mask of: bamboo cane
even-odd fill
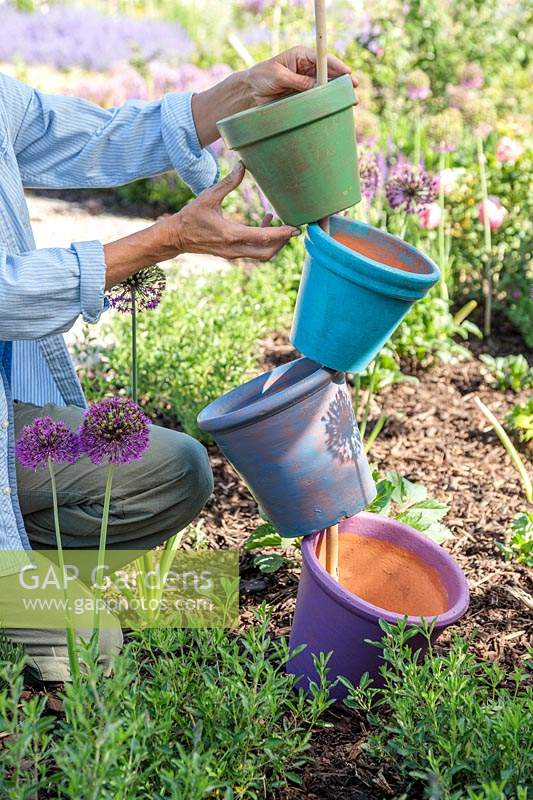
[[[327,41],[326,6],[325,0],[315,0],[315,21],[317,64],[317,85],[324,85],[328,83]],[[328,528],[326,532],[326,568],[328,572],[335,580],[339,581],[338,558],[339,548],[338,525],[333,525]],[[329,216],[319,221],[320,225],[326,234],[329,234]]]

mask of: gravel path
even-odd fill
[[[72,242],[98,240],[104,243],[127,236],[153,224],[154,220],[149,218],[128,216],[105,209],[98,200],[88,200],[83,204],[30,194],[27,198],[31,221],[36,242],[37,248],[56,247],[70,247]],[[171,270],[194,276],[227,269],[230,264],[227,260],[209,255],[185,254],[171,261]],[[66,336],[68,342],[78,338],[84,324],[80,319]]]

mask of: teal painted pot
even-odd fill
[[[235,150],[283,221],[296,226],[315,221],[352,206],[361,200],[357,159],[353,107],[356,99],[350,76],[342,76],[326,84],[222,119],[216,124],[228,148]]]
[[[290,341],[301,353],[326,367],[344,372],[362,372],[375,357],[416,301],[424,296],[439,279],[439,269],[430,258],[400,239],[361,222],[335,216],[330,219],[330,235],[326,234],[317,223],[309,226],[305,242],[307,253],[297,299]]]

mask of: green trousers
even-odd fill
[[[152,549],[188,525],[202,509],[213,490],[212,474],[205,448],[188,435],[151,425],[150,446],[141,460],[116,468],[110,510],[107,546],[113,553],[113,565],[120,566],[120,550]],[[63,548],[98,548],[107,467],[93,465],[85,456],[75,464],[55,467]],[[18,492],[27,532],[34,550],[55,549],[55,538],[51,487],[47,470],[29,471],[17,465]],[[41,681],[65,681],[70,677],[64,630],[20,628],[7,630],[8,638],[24,646],[29,668]],[[17,439],[24,426],[29,424],[37,417],[47,416],[65,421],[72,429],[78,429],[84,412],[75,406],[61,407],[50,405],[42,407],[18,403],[15,407],[15,424]],[[122,642],[120,629],[101,629],[101,661],[105,671],[110,669],[112,658],[120,649]],[[2,602],[7,602],[0,577],[0,617]]]

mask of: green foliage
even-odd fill
[[[516,515],[511,525],[509,540],[506,544],[499,544],[500,548],[506,557],[510,559],[512,558],[528,567],[533,567],[533,512],[527,511]]]
[[[513,407],[506,417],[506,423],[510,429],[516,432],[520,441],[526,443],[533,441],[533,395],[522,405],[518,404]]]
[[[502,357],[494,357],[488,354],[481,354],[480,359],[488,369],[492,384],[501,390],[505,390],[509,389],[516,392],[526,389],[533,388],[533,368],[530,367],[526,358],[521,354]]]
[[[132,204],[152,204],[169,212],[178,212],[194,195],[186,184],[181,181],[179,177],[174,174],[168,174],[149,179],[138,180],[116,189],[117,194],[122,204],[126,206]]]
[[[138,317],[139,346],[139,385],[141,402],[155,418],[168,417],[178,421],[185,431],[202,439],[207,438],[197,428],[196,417],[202,408],[217,397],[250,377],[257,364],[258,341],[270,331],[284,327],[289,322],[294,300],[293,275],[286,267],[296,244],[287,247],[284,255],[275,263],[246,271],[237,266],[199,278],[178,275],[155,312],[146,312]],[[115,313],[103,334],[110,337],[109,346],[88,338],[76,347],[76,355],[84,388],[90,401],[109,393],[126,392],[130,365],[130,317]]]
[[[54,797],[60,800],[76,797],[85,800],[147,800],[158,796],[202,800],[206,798],[261,798],[298,778],[298,772],[308,758],[311,731],[321,724],[320,717],[329,705],[325,658],[317,661],[321,684],[314,684],[308,696],[294,690],[295,678],[284,671],[289,655],[286,640],[272,640],[268,633],[268,618],[261,608],[256,625],[238,637],[222,630],[152,630],[137,634],[116,660],[114,675],[104,680],[88,651],[84,653],[88,672],[79,682],[66,687],[64,701],[66,717],[50,734],[54,718],[43,716],[45,697],[22,699],[20,668],[2,663],[0,670],[9,687],[0,690],[0,730],[10,733],[0,764],[0,795],[7,800],[31,800],[40,787],[55,785]]]
[[[455,337],[466,340],[471,333],[481,338],[480,330],[469,319],[456,323],[447,302],[441,298],[434,291],[415,304],[392,339],[392,346],[401,358],[415,360],[423,366],[428,366],[436,360],[447,363],[455,359],[466,359],[471,357],[469,351],[456,341]]]
[[[441,542],[452,536],[451,532],[441,521],[449,511],[449,506],[429,497],[426,487],[421,484],[412,482],[396,471],[387,472],[384,479],[379,480],[379,476],[376,472],[373,477],[376,481],[377,496],[366,510],[372,512],[389,516],[412,527],[438,542]]]
[[[0,660],[0,731],[3,736],[0,763],[0,796],[6,800],[33,800],[40,790],[51,787],[55,782],[55,777],[47,774],[48,754],[51,742],[51,732],[54,722],[52,716],[45,716],[46,697],[36,695],[22,702],[21,697],[24,687],[23,675],[24,661],[20,660],[16,662]]]
[[[375,761],[392,763],[402,778],[409,782],[409,786],[422,782],[426,797],[444,800],[461,800],[465,797],[491,799],[525,797],[525,787],[533,771],[533,753],[529,743],[533,720],[533,693],[522,684],[526,677],[516,671],[509,679],[496,663],[478,661],[468,650],[468,642],[456,635],[448,652],[437,656],[429,644],[429,655],[424,661],[409,646],[409,640],[417,633],[429,642],[430,632],[427,626],[413,627],[404,622],[396,626],[381,622],[385,635],[381,643],[373,643],[383,650],[384,663],[380,670],[384,684],[383,689],[374,689],[367,674],[355,688],[342,678],[349,691],[346,705],[368,714],[372,732],[364,747]]]

